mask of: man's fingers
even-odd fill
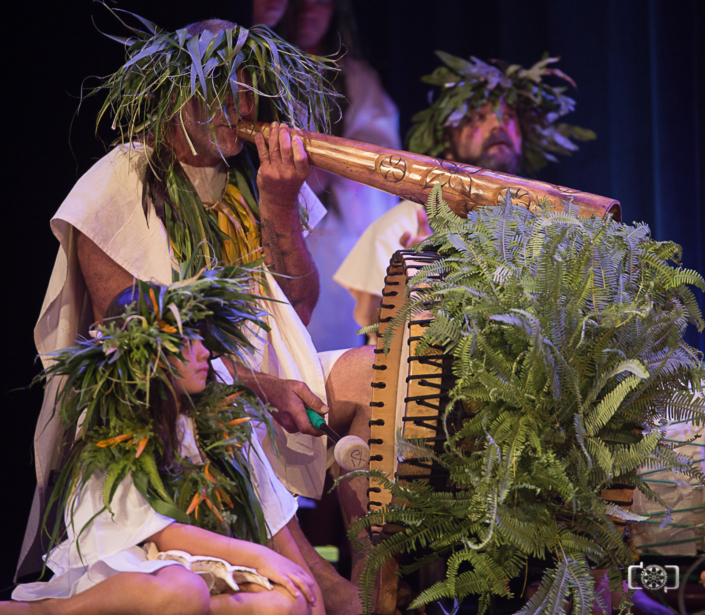
[[[323,433],[312,426],[309,418],[306,412],[306,406],[322,416],[328,412],[328,408],[305,384],[301,383],[294,391],[301,401],[303,412],[296,412],[294,418],[297,422],[299,430],[303,433],[315,436],[319,436]]]
[[[306,385],[297,390],[296,393],[304,404],[319,414],[324,415],[328,413],[328,408],[323,401],[314,394]]]
[[[292,412],[293,418],[296,422],[296,429],[292,430],[295,432],[298,431],[301,433],[317,437],[323,436],[323,432],[313,427],[306,411],[306,409],[303,405],[296,412]]]
[[[271,162],[275,163],[281,160],[280,147],[280,125],[276,122],[272,122],[270,126],[269,141],[269,157]]]
[[[291,140],[291,136],[289,128],[286,124],[282,124],[279,133],[279,143],[282,168],[287,172],[293,172],[295,169],[292,155]]]
[[[255,142],[261,164],[269,164],[269,152],[263,136],[261,133],[255,133]]]
[[[310,170],[310,165],[307,153],[304,146],[302,138],[298,135],[294,135],[292,139],[292,146],[294,166],[296,170],[297,174],[308,177]]]
[[[411,233],[407,231],[403,233],[403,234],[400,238],[400,243],[404,248],[408,248],[410,243],[411,237]]]

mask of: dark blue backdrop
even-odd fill
[[[545,170],[540,179],[620,199],[626,222],[647,221],[656,239],[671,239],[683,245],[685,265],[705,273],[705,257],[702,250],[705,161],[705,3],[699,0],[481,0],[354,0],[363,48],[401,110],[402,131],[408,129],[411,116],[426,104],[426,88],[418,79],[436,66],[434,48],[462,56],[495,57],[526,65],[533,63],[546,51],[562,57],[560,67],[578,82],[578,108],[568,121],[597,131],[598,141],[584,144],[575,156]],[[105,151],[92,132],[96,105],[88,103],[74,123],[70,144],[68,134],[83,76],[114,71],[123,57],[119,46],[101,37],[90,24],[93,15],[104,30],[122,33],[103,8],[87,0],[26,3],[22,22],[6,20],[3,143],[5,158],[4,194],[5,226],[3,239],[5,269],[3,305],[5,320],[2,392],[28,384],[36,371],[32,333],[58,246],[49,229],[49,219],[77,178]],[[41,390],[6,393],[2,403],[2,479],[0,589],[10,585],[34,486],[30,442],[41,400]],[[124,0],[118,4],[170,28],[213,16],[247,22],[249,0]],[[692,341],[704,348],[702,335]]]

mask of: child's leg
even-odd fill
[[[0,615],[152,615],[157,614],[180,615],[204,615],[208,612],[210,601],[208,588],[202,579],[182,566],[172,565],[161,569],[152,574],[138,573],[120,573],[79,594],[67,599],[55,599],[33,602],[8,602],[0,603]]]
[[[211,607],[207,615],[311,615],[311,606],[302,595],[295,599],[286,589],[279,585],[275,585],[273,590],[269,591],[257,584],[239,584],[242,591],[234,594],[224,594],[211,597]]]

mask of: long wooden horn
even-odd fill
[[[431,157],[298,129],[291,130],[301,137],[311,164],[341,176],[418,203],[425,203],[432,188],[439,183],[443,186],[443,198],[457,215],[464,217],[477,206],[497,205],[500,193],[509,188],[514,202],[533,210],[542,202],[548,201],[550,206],[558,210],[563,210],[563,201],[570,200],[579,207],[580,215],[586,217],[611,215],[616,221],[621,221],[621,204],[616,200],[552,184]],[[255,132],[261,132],[267,141],[269,134],[269,124],[259,123],[255,126],[241,123],[237,126],[238,136],[253,143]]]

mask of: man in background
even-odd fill
[[[422,78],[424,82],[440,88],[440,92],[431,106],[415,115],[408,137],[408,149],[414,152],[512,174],[533,174],[549,162],[557,162],[556,154],[568,155],[579,148],[571,139],[590,140],[596,137],[592,131],[556,122],[559,118],[574,110],[575,101],[563,93],[563,88],[549,86],[543,79],[552,76],[575,86],[573,80],[557,68],[549,67],[558,59],[546,58],[528,69],[494,60],[487,63],[473,57],[469,61],[441,52],[436,52],[443,64],[431,74]],[[431,234],[423,205],[405,200],[369,226],[333,278],[351,293],[356,301],[354,316],[359,325],[376,324],[387,265],[395,251],[409,247]]]

